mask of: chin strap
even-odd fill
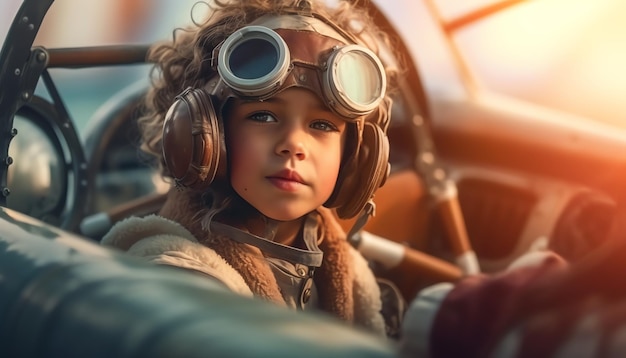
[[[357,219],[347,235],[347,239],[352,246],[358,249],[360,245],[362,240],[361,231],[371,217],[375,216],[375,203],[370,199],[365,206],[361,211]]]
[[[210,229],[215,232],[226,236],[240,243],[248,244],[256,247],[270,256],[287,260],[293,263],[297,263],[312,267],[320,267],[323,259],[323,253],[316,245],[310,250],[301,249],[275,242],[270,240],[222,223],[212,221],[210,225]],[[317,228],[318,223],[315,215],[311,215],[306,216],[303,233],[305,237],[305,241],[312,242],[316,242]],[[311,235],[315,235],[311,241],[307,240]]]

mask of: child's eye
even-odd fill
[[[271,114],[267,112],[257,112],[248,117],[251,118],[249,119],[259,122],[275,122],[277,121],[275,117]]]
[[[329,132],[334,131],[338,131],[338,128],[332,123],[327,121],[319,120],[314,122],[311,125],[312,128],[324,131],[328,131]]]

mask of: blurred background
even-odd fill
[[[176,1],[164,0],[55,0],[44,20],[34,44],[51,48],[58,48],[133,43],[142,44],[171,38],[174,29],[191,23],[192,16],[202,16],[206,14],[207,6],[202,4],[194,5],[198,0],[180,0]],[[50,72],[66,104],[79,132],[83,134],[89,120],[105,101],[115,95],[121,89],[139,82],[147,83],[149,70],[148,65],[132,65],[127,66],[80,69],[51,69]],[[4,40],[14,16],[22,2],[21,0],[3,0],[0,4],[0,38]]]
[[[460,30],[455,38],[463,56],[480,84],[492,90],[540,104],[570,112],[622,127],[626,126],[625,112],[626,108],[626,72],[624,68],[626,61],[626,2],[622,0],[530,0]],[[438,0],[438,5],[446,18],[460,16],[477,3],[491,3],[499,1],[470,1]]]
[[[626,61],[626,3],[622,0],[529,0],[487,18],[459,28],[452,36],[477,84],[490,90],[618,126],[626,127],[625,111],[626,73],[622,68]],[[168,0],[58,0],[53,3],[36,43],[50,47],[63,47],[123,43],[145,43],[170,37],[173,29],[190,22],[195,0],[172,1]],[[54,70],[61,92],[71,100],[70,111],[80,132],[99,105],[122,87],[147,77],[147,68],[108,68],[84,70]],[[485,0],[432,0],[445,21],[453,20],[481,6],[503,1]],[[21,2],[17,0],[3,0],[0,4],[0,38],[4,39],[11,21]],[[194,16],[201,16],[208,6],[200,4],[194,8]],[[428,51],[429,43],[424,43],[424,51]],[[419,24],[415,24],[415,31],[419,33]],[[90,88],[87,94],[84,85]]]

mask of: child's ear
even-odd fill
[[[174,179],[177,185],[203,191],[212,183],[216,176],[225,172],[225,153],[222,123],[217,117],[212,98],[202,89],[188,88],[175,98],[176,99],[168,111],[165,118],[162,137],[163,157],[169,173]]]

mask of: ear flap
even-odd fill
[[[389,145],[388,138],[378,126],[365,122],[362,134],[362,143],[355,157],[346,164],[341,173],[336,187],[331,197],[325,205],[329,207],[337,206],[337,213],[340,218],[350,218],[356,216],[362,210],[378,188],[383,185],[390,171],[389,158]]]
[[[210,185],[216,176],[220,163],[225,156],[225,151],[223,143],[223,130],[217,116],[210,96],[202,89],[188,88],[178,96],[168,111],[165,118],[162,137],[163,155],[165,163],[176,184],[198,190],[204,190]]]

